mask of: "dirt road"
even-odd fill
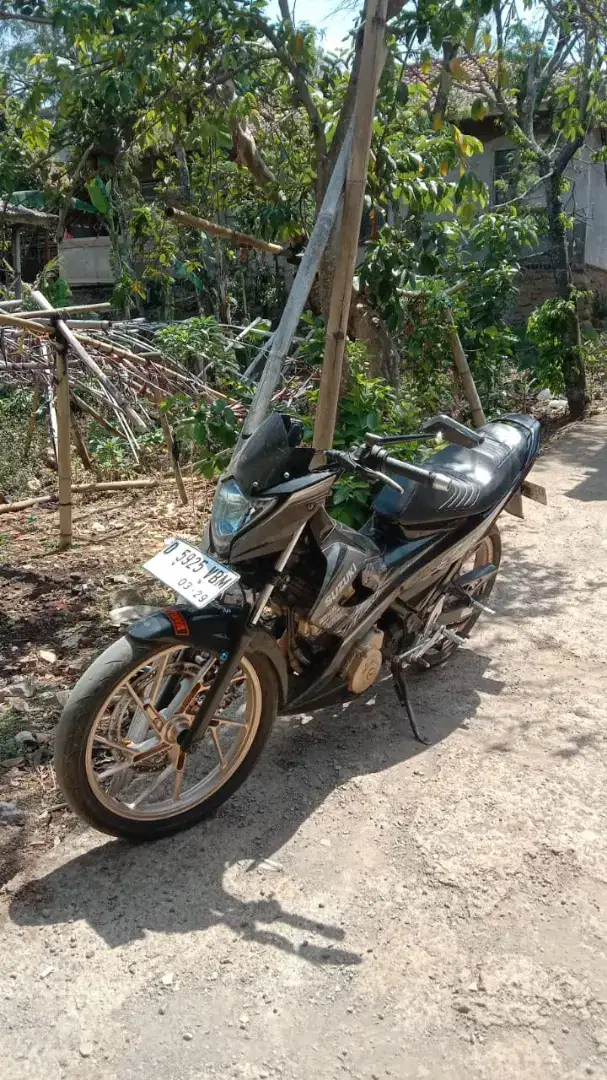
[[[61,1078],[206,1080],[227,1077],[309,1080],[347,1077],[449,1080],[572,1080],[586,1076],[607,1077],[607,814],[605,661],[607,654],[607,421],[604,417],[568,430],[539,464],[534,476],[549,489],[549,508],[527,504],[527,522],[504,521],[505,567],[494,596],[499,618],[481,621],[470,644],[447,668],[417,678],[413,697],[433,746],[426,750],[412,741],[387,681],[369,698],[334,715],[281,721],[255,777],[214,821],[170,841],[133,849],[78,829],[33,870],[14,881],[1,901],[0,1030],[4,1080],[57,1080]]]

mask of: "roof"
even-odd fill
[[[45,211],[46,203],[46,198],[45,191],[41,189],[28,189],[30,190],[14,191],[11,194],[11,203],[14,205],[18,204],[29,209],[36,209]],[[70,206],[72,210],[78,210],[95,215],[99,213],[92,204],[77,198],[70,198]]]
[[[478,57],[455,57],[453,61],[453,79],[449,99],[449,111],[457,114],[470,113],[471,105],[480,98],[486,101],[484,116],[499,116],[499,111],[492,108],[486,98],[486,88],[483,84],[483,67],[491,80],[497,76],[497,61],[495,57],[483,55]],[[431,93],[436,93],[443,70],[443,62],[439,59],[432,59],[429,65],[418,63],[409,65],[405,78],[409,85],[417,83],[424,85]],[[506,92],[507,97],[511,97],[511,92]]]
[[[22,225],[35,228],[53,228],[58,220],[57,215],[51,214],[19,204],[16,204],[4,199],[0,199],[0,224],[5,223],[12,225]]]
[[[490,103],[487,96],[487,85],[483,77],[495,83],[498,77],[498,61],[495,55],[482,53],[478,55],[457,56],[452,60],[453,79],[450,91],[447,114],[469,117],[474,103],[484,101],[483,117],[498,119],[501,115],[501,108]],[[443,61],[435,57],[429,64],[415,63],[408,65],[405,80],[409,85],[418,83],[424,85],[433,95],[437,92],[443,69]],[[504,98],[511,107],[516,103],[516,87],[513,82],[503,89]],[[537,116],[546,113],[548,105],[544,102],[537,111]],[[481,120],[481,115],[472,118]]]

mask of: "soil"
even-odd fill
[[[167,841],[137,848],[94,834],[61,808],[39,820],[40,810],[59,801],[45,757],[5,768],[1,798],[32,805],[25,827],[1,829],[7,878],[1,898],[0,1017],[5,1080],[70,1080],[85,1073],[92,1080],[165,1076],[178,1080],[242,1077],[473,1080],[563,1080],[607,1076],[607,796],[605,784],[605,658],[607,650],[607,418],[599,416],[563,431],[532,474],[548,488],[549,507],[525,502],[526,522],[503,516],[504,566],[491,599],[497,618],[482,617],[468,645],[444,667],[411,679],[411,693],[430,747],[414,743],[388,680],[350,707],[281,720],[253,777],[212,821]],[[30,730],[51,729],[60,707],[39,695],[67,688],[93,652],[116,634],[108,620],[112,589],[143,581],[138,565],[171,531],[197,532],[192,511],[166,507],[157,495],[88,504],[77,512],[93,539],[66,557],[47,550],[53,526],[50,514],[12,520],[7,566],[2,569],[2,648],[7,680],[30,673],[37,685],[18,721]],[[123,528],[121,548],[108,534]]]

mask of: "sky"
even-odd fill
[[[354,25],[356,13],[361,4],[353,4],[350,10],[338,10],[342,5],[339,0],[294,0],[290,0],[291,10],[294,14],[296,22],[308,22],[324,33],[324,43],[326,48],[330,50],[339,48],[349,29]],[[278,0],[270,0],[268,10],[272,17],[280,18]]]

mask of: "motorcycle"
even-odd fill
[[[540,423],[525,414],[509,414],[475,431],[444,415],[433,417],[417,433],[394,438],[368,434],[363,444],[348,451],[326,451],[320,465],[315,450],[301,445],[302,425],[285,414],[273,413],[243,445],[217,487],[206,536],[198,548],[176,537],[145,566],[184,601],[140,620],[93,662],[74,688],[62,714],[56,738],[55,767],[64,798],[83,819],[104,832],[138,841],[161,837],[190,826],[216,811],[249,777],[279,714],[309,712],[366,693],[387,663],[414,736],[424,741],[407,695],[406,671],[411,667],[426,669],[442,663],[463,644],[486,605],[500,567],[501,547],[497,518],[519,492],[545,502],[543,490],[525,479],[539,452]],[[381,484],[368,522],[358,531],[334,520],[325,507],[337,479],[347,472]],[[390,446],[432,439],[443,446],[421,465],[391,455]]]

